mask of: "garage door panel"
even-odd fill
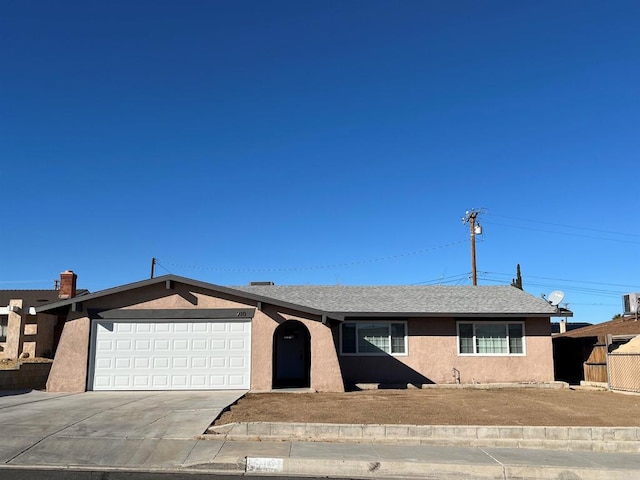
[[[150,385],[150,380],[148,376],[144,375],[145,376],[134,375],[133,378],[133,382],[134,388],[148,389],[147,388],[151,386]]]
[[[133,330],[134,325],[133,324],[125,323],[118,323],[117,326],[116,331],[119,333],[131,333]]]
[[[109,340],[99,340],[97,343],[96,347],[98,352],[103,352],[113,351],[114,349],[114,342],[113,342]]]
[[[207,358],[205,357],[190,357],[191,364],[191,368],[197,369],[200,368],[208,368],[207,362]]]
[[[94,389],[102,389],[107,388],[111,386],[111,382],[112,376],[96,375],[94,379]]]
[[[185,324],[187,323],[183,324],[174,324],[174,333],[189,333],[191,324]]]
[[[190,344],[189,339],[183,338],[185,339],[174,339],[173,342],[173,350],[174,352],[185,351],[185,352],[189,350],[189,348]]]
[[[89,389],[100,390],[229,389],[248,389],[250,384],[250,320],[235,320],[195,320],[173,321],[163,320],[143,321],[133,320],[111,321],[97,321],[94,327],[92,367]]]
[[[189,359],[186,357],[175,357],[177,358],[173,358],[172,368],[181,368],[183,369],[188,367],[189,365]]]
[[[141,340],[136,339],[135,342],[135,347],[136,351],[140,352],[145,351],[151,351],[151,341],[147,339]]]
[[[118,369],[125,369],[127,370],[131,368],[132,364],[132,359],[130,358],[119,358],[115,359],[115,368]]]
[[[133,324],[136,333],[150,333],[152,330],[152,324],[148,323],[136,323],[138,324]]]
[[[202,339],[195,339],[193,340],[192,341],[192,350],[208,350],[208,343],[206,340]]]

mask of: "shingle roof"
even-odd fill
[[[292,286],[254,285],[252,286],[230,287],[233,289],[327,312],[356,313],[411,313],[434,314],[509,314],[522,315],[529,314],[554,315],[557,309],[542,299],[510,286]]]
[[[58,296],[59,292],[58,290],[0,290],[0,306],[7,306],[12,299],[23,299],[23,308],[32,307],[43,305],[47,303],[59,300]]]
[[[444,316],[469,315],[536,316],[557,316],[557,310],[546,301],[511,286],[285,286],[261,285],[226,287],[170,274],[108,289],[72,299],[63,300],[38,308],[37,311],[51,311],[67,307],[76,302],[85,302],[164,282],[178,282],[200,288],[292,309],[297,309],[318,315],[334,314],[336,319],[345,316],[393,314],[397,315]],[[572,316],[568,311],[561,316]]]
[[[573,330],[557,336],[558,337],[583,338],[584,337],[594,337],[610,335],[636,335],[640,334],[640,321],[635,321],[635,316],[628,316],[601,323]]]
[[[0,307],[4,307],[8,305],[10,300],[15,299],[23,299],[23,308],[36,307],[49,303],[59,301],[59,290],[41,290],[35,289],[31,290],[27,289],[25,290],[0,290]],[[86,293],[88,290],[77,290],[76,295],[80,295]]]

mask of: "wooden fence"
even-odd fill
[[[606,383],[608,382],[607,361],[607,345],[603,342],[597,342],[594,346],[592,351],[584,365],[584,378],[586,382],[595,382]]]

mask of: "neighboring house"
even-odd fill
[[[76,289],[76,275],[70,271],[60,273],[59,289],[45,290],[0,290],[0,358],[18,359],[21,355],[27,354],[31,357],[39,356],[52,357],[61,331],[64,324],[65,318],[45,313],[36,313],[36,307],[59,300],[73,297],[77,294]]]
[[[591,323],[585,322],[569,322],[562,320],[558,322],[551,322],[551,334],[556,335],[564,333],[577,329],[592,325]]]
[[[640,334],[640,321],[636,321],[635,315],[631,315],[569,331],[562,334],[553,336],[553,346],[555,369],[555,379],[573,384],[579,384],[583,381],[604,384],[608,382],[606,355],[620,345],[625,343],[635,336]]]
[[[463,382],[547,382],[553,380],[553,362],[549,319],[559,312],[546,301],[510,286],[277,286],[270,284],[254,284],[243,287],[225,287],[172,275],[167,275],[41,306],[37,312],[67,316],[47,386],[49,391],[215,389],[247,389],[265,391],[281,387],[306,387],[318,391],[342,391],[362,382],[395,385]],[[563,311],[561,316],[571,316],[571,312]]]

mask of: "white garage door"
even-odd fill
[[[93,358],[90,366],[89,389],[96,390],[186,390],[209,389],[250,389],[251,320],[223,320],[137,320],[95,321],[93,325],[92,342]]]

